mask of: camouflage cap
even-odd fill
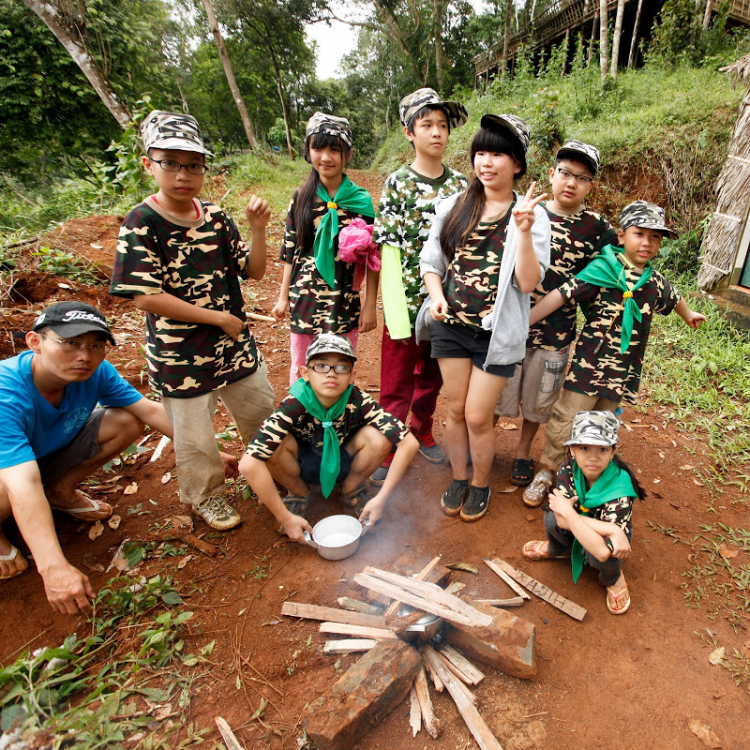
[[[600,153],[598,149],[592,145],[584,143],[578,140],[571,140],[562,145],[556,154],[555,159],[557,160],[569,158],[575,161],[580,161],[588,165],[591,169],[594,176],[598,173],[600,166]]]
[[[661,232],[674,239],[678,236],[677,232],[668,228],[665,223],[665,212],[661,207],[643,200],[637,200],[625,207],[620,214],[619,221],[621,230],[624,231],[631,226],[635,226],[646,229],[653,229]]]
[[[419,110],[428,105],[432,105],[445,111],[451,130],[464,125],[468,119],[468,114],[464,105],[456,101],[443,101],[433,88],[421,88],[404,97],[399,104],[399,115],[401,123],[404,127],[408,127],[410,120]]]
[[[328,353],[340,354],[349,358],[354,362],[357,360],[350,341],[344,337],[338,335],[327,333],[323,333],[315,336],[308,347],[306,354],[306,364],[310,362],[313,357]]]
[[[166,149],[194,152],[212,156],[211,152],[205,148],[197,119],[191,115],[153,110],[143,121],[141,125],[141,135],[146,150],[153,148]]]
[[[510,131],[520,142],[524,153],[528,150],[530,139],[530,130],[528,124],[523,120],[515,115],[509,114],[496,115],[492,114],[484,114],[480,121],[480,127],[492,129],[498,126]]]
[[[571,439],[563,444],[567,446],[583,444],[605,446],[612,446],[617,444],[618,438],[619,421],[613,413],[606,411],[583,411],[577,413],[573,421]]]
[[[315,112],[307,122],[305,140],[315,134],[320,133],[340,137],[351,149],[352,145],[352,133],[349,121],[345,118],[332,115],[320,112]]]

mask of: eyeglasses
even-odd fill
[[[73,354],[87,350],[92,354],[98,356],[105,356],[110,349],[110,344],[103,342],[96,342],[89,344],[85,342],[72,339],[62,339],[42,333],[37,334],[43,338],[56,342],[67,354]]]
[[[316,363],[310,366],[310,367],[314,372],[323,374],[328,373],[332,370],[338,374],[347,374],[352,372],[352,366],[348,364],[339,364],[333,365],[325,363]]]
[[[588,185],[593,182],[593,178],[589,176],[580,174],[576,174],[572,173],[567,170],[558,167],[557,170],[558,174],[565,180],[570,180],[568,179],[574,178],[579,185]]]
[[[185,168],[188,173],[195,175],[201,175],[205,174],[209,167],[205,164],[195,163],[184,164],[176,161],[167,159],[157,160],[149,157],[150,161],[159,164],[162,170],[169,172],[175,173],[180,171],[180,169]]]

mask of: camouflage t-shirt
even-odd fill
[[[632,537],[632,510],[634,498],[630,497],[623,497],[603,504],[595,508],[585,509],[576,501],[574,507],[576,512],[587,517],[605,522],[612,523],[620,527],[625,533],[630,541]],[[572,458],[568,458],[560,467],[557,474],[557,488],[568,498],[577,497],[574,475],[574,462]],[[611,540],[605,536],[605,543],[609,548],[614,549]]]
[[[249,252],[232,220],[217,205],[195,200],[200,216],[194,220],[182,220],[167,213],[154,201],[152,196],[129,212],[120,229],[110,290],[111,294],[132,299],[136,295],[167,293],[196,306],[229,313],[245,320],[240,279],[245,276]],[[146,313],[146,352],[150,388],[156,393],[169,398],[189,398],[207,393],[251,375],[262,361],[252,335],[246,327],[235,342],[217,326],[186,322]]]
[[[604,288],[574,278],[559,288],[565,300],[591,303],[588,317],[579,337],[564,386],[568,390],[608,399],[615,402],[635,403],[639,387],[644,355],[649,335],[652,318],[655,313],[668,315],[680,301],[680,296],[663,275],[654,270],[648,282],[633,294],[642,314],[641,322],[635,320],[630,344],[625,353],[621,353],[622,313],[623,292],[618,289]],[[625,280],[628,288],[632,288],[642,273],[638,268],[625,268]],[[618,254],[618,259],[623,262],[622,255]]]
[[[311,415],[296,397],[289,394],[259,428],[247,448],[247,454],[265,462],[269,459],[287,435],[291,434],[297,442],[310,446],[317,453],[322,455],[324,431],[321,421]],[[343,414],[332,422],[341,445],[345,445],[360,428],[371,424],[395,446],[409,434],[408,428],[398,419],[386,411],[373,399],[354,385],[350,397]]]
[[[550,265],[542,282],[531,294],[532,306],[550,291],[558,288],[577,274],[608,244],[617,244],[618,240],[616,232],[605,219],[594,212],[584,209],[572,215],[557,214],[548,203],[545,207],[551,223],[551,248]],[[559,351],[569,346],[575,337],[576,327],[576,305],[564,305],[530,328],[526,347],[554,351]]]
[[[458,248],[449,266],[447,276],[443,286],[448,308],[445,320],[446,324],[461,324],[482,328],[482,319],[491,313],[497,294],[498,276],[503,254],[506,233],[511,213],[510,208],[503,217],[489,222],[480,222],[462,247]]]
[[[408,166],[403,166],[388,177],[384,186],[377,213],[373,234],[373,242],[395,246],[401,250],[402,275],[410,321],[413,328],[422,301],[428,295],[419,271],[419,256],[435,216],[435,205],[437,201],[462,191],[466,188],[467,182],[464,175],[446,166],[442,176],[436,179],[424,177]]]
[[[299,192],[295,192],[289,207],[279,260],[292,265],[289,295],[290,330],[294,333],[312,335],[322,333],[345,334],[358,327],[361,308],[359,292],[353,291],[355,264],[342,262],[338,256],[338,237],[334,238],[333,250],[335,254],[335,284],[331,289],[320,274],[315,263],[313,243],[305,249],[297,245],[293,208]],[[337,211],[340,230],[355,218],[361,218],[370,225],[374,219],[351,212],[339,207]],[[316,195],[313,202],[313,225],[317,227],[328,209],[323,201]]]

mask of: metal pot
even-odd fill
[[[425,644],[432,640],[440,629],[443,623],[443,618],[431,613],[427,613],[415,623],[407,628],[404,639],[411,643]],[[403,617],[415,611],[414,608],[408,605],[403,605],[398,613],[398,617]]]
[[[313,528],[312,538],[308,532],[304,532],[305,539],[308,545],[316,549],[319,555],[325,559],[335,561],[344,559],[354,554],[358,547],[363,528],[358,519],[347,515],[334,515],[319,521]]]

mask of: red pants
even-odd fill
[[[442,378],[437,360],[430,357],[430,342],[416,343],[413,332],[411,339],[393,340],[389,337],[388,328],[384,326],[381,353],[381,386],[379,402],[383,408],[405,423],[408,415],[411,410],[411,426],[416,433],[422,435],[431,433],[434,413],[438,396],[442,385]]]

